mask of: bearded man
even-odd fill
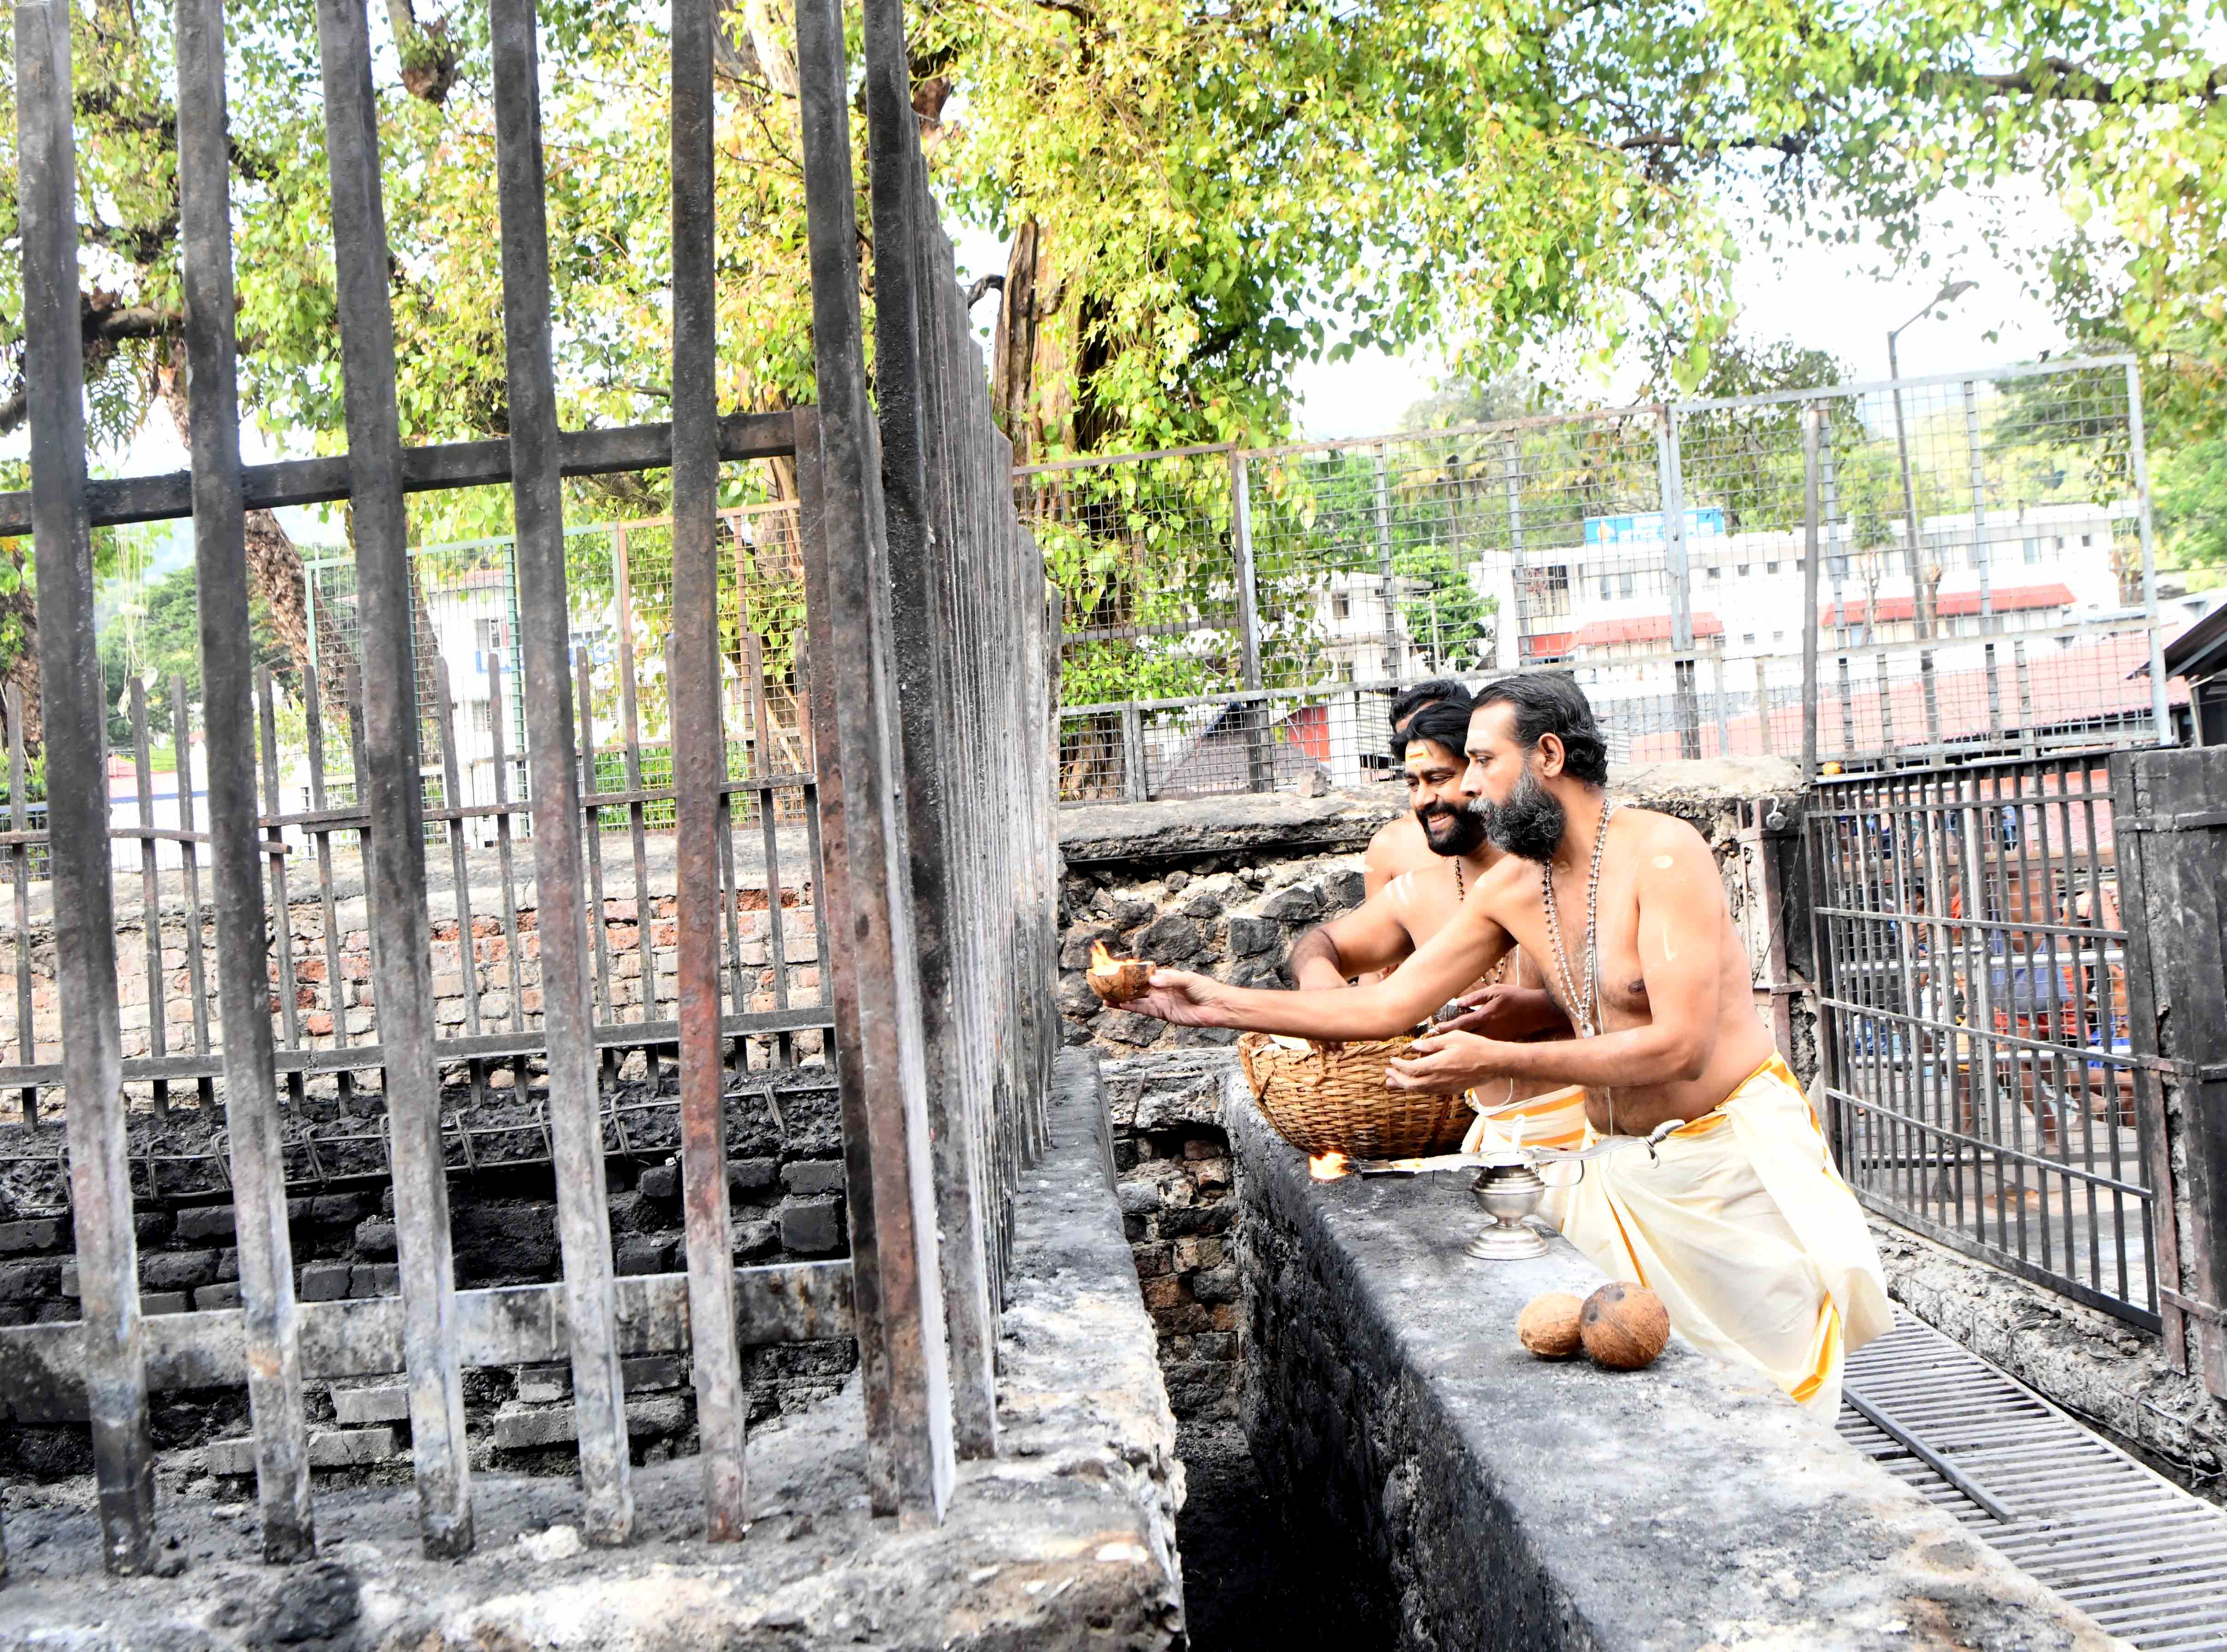
[[[1386,1075],[1393,1088],[1450,1093],[1508,1078],[1585,1087],[1588,1139],[1675,1127],[1651,1153],[1634,1148],[1591,1161],[1559,1209],[1563,1232],[1606,1273],[1655,1290],[1680,1332],[1707,1353],[1759,1369],[1823,1420],[1836,1413],[1844,1355],[1892,1324],[1878,1258],[1853,1195],[1833,1167],[1822,1131],[1753,1007],[1750,968],[1707,845],[1689,825],[1650,810],[1618,807],[1605,793],[1605,749],[1582,691],[1564,673],[1506,678],[1478,692],[1467,737],[1463,794],[1487,813],[1490,840],[1508,852],[1478,879],[1446,924],[1385,982],[1338,992],[1269,992],[1237,989],[1184,972],[1155,970],[1151,990],[1129,1007],[1184,1024],[1246,1027],[1324,1039],[1388,1038],[1413,1027],[1516,943],[1541,960],[1577,1037],[1530,1043],[1448,1030],[1421,1038]]]
[[[1393,971],[1440,931],[1465,902],[1466,893],[1505,853],[1487,840],[1486,822],[1461,789],[1471,712],[1469,695],[1426,706],[1413,713],[1407,726],[1403,769],[1415,835],[1426,845],[1427,858],[1374,890],[1362,906],[1301,935],[1289,954],[1293,977],[1302,990],[1342,990],[1354,977],[1372,980]],[[1470,1094],[1481,1119],[1470,1144],[1576,1146],[1584,1127],[1582,1088],[1510,1078]],[[1569,1024],[1528,956],[1512,948],[1459,998],[1469,1012],[1445,1024],[1502,1039],[1568,1036]]]

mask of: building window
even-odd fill
[[[1624,571],[1620,577],[1620,596],[1629,598],[1636,594],[1636,571]]]
[[[2093,538],[2091,534],[2083,533],[2080,537],[2080,545],[2083,549],[2092,547]]]
[[[1749,576],[1751,572],[1752,564],[1738,564],[1736,571],[1738,577],[1745,577]]]
[[[1775,574],[1780,571],[1781,564],[1779,561],[1774,560],[1766,563],[1766,574]]]
[[[493,703],[488,699],[478,699],[469,702],[471,711],[471,726],[474,732],[481,736],[491,735],[493,729]]]
[[[1337,591],[1331,594],[1331,611],[1333,618],[1342,620],[1349,618],[1350,614],[1350,599],[1348,592]]]
[[[1785,632],[1782,630],[1775,630],[1772,635],[1774,645],[1784,644],[1785,638]]]
[[[1753,646],[1757,640],[1757,635],[1753,633],[1742,634],[1742,645],[1750,647]]]
[[[1713,564],[1706,569],[1706,577],[1707,580],[1715,581],[1720,578],[1722,571],[1720,566]]]
[[[1600,600],[1606,601],[1610,599],[1611,594],[1612,575],[1604,574],[1599,577],[1598,585]]]
[[[2036,537],[2028,537],[2023,542],[2023,560],[2029,565],[2039,564],[2042,559],[2040,540]]]

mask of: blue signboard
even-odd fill
[[[1665,515],[1661,511],[1615,516],[1586,518],[1584,523],[1586,545],[1610,545],[1631,542],[1662,542],[1665,536]],[[1722,508],[1703,507],[1685,510],[1685,532],[1688,540],[1704,537],[1723,537],[1726,532]]]

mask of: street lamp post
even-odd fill
[[[1913,616],[1918,641],[1931,641],[1935,628],[1935,605],[1932,590],[1922,564],[1919,525],[1907,438],[1897,348],[1900,334],[1978,285],[1977,282],[1947,280],[1918,312],[1887,334],[1891,389],[1905,515],[1905,547],[1913,590]],[[1920,670],[1929,741],[1937,756],[1941,743],[1937,692],[1933,655],[1930,650],[1920,653]]]

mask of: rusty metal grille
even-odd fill
[[[1839,1431],[1842,1438],[1965,1524],[1975,1536],[2145,1652],[2227,1648],[2227,1513],[2175,1486],[1930,1327],[1904,1318],[1894,1332],[1859,1350],[1847,1361]]]
[[[31,490],[0,499],[0,533],[35,537],[48,797],[35,831],[19,744],[11,756],[9,864],[17,928],[16,1062],[0,1071],[37,1121],[57,1088],[68,1138],[80,1320],[0,1328],[0,1397],[90,1420],[106,1566],[144,1572],[156,1547],[150,1387],[246,1385],[265,1558],[297,1560],[316,1547],[303,1380],[404,1371],[424,1549],[457,1557],[475,1546],[463,1368],[570,1357],[587,1540],[623,1544],[634,1524],[621,1353],[686,1347],[692,1366],[707,1539],[737,1540],[747,1526],[741,1347],[855,1330],[859,1345],[874,1512],[941,1516],[958,1455],[993,1450],[996,1313],[1018,1169],[1037,1148],[1056,1032],[1048,603],[922,163],[899,0],[865,0],[881,411],[868,401],[845,17],[838,0],[794,7],[818,405],[768,414],[718,411],[712,0],[671,7],[672,423],[567,431],[558,422],[534,0],[490,0],[486,43],[501,214],[507,431],[501,440],[402,445],[373,56],[363,0],[321,0],[316,10],[348,453],[260,467],[240,463],[223,0],[176,0],[176,137],[191,472],[92,482],[86,469],[69,0],[25,0],[13,14]],[[156,821],[146,696],[132,704],[136,821],[115,821],[93,603],[92,529],[186,516],[194,521],[204,705],[166,708],[204,735],[206,797],[181,787],[176,826]],[[851,1263],[736,1270],[729,1216],[724,1106],[731,1085],[765,1084],[737,1043],[765,1038],[786,1068],[795,1034],[832,1029],[850,1196]],[[443,1068],[463,1062],[475,1088],[539,1050],[548,1100],[528,1129],[554,1167],[564,1280],[514,1292],[457,1292],[448,1234],[449,1151]],[[400,1298],[297,1305],[288,1226],[288,1110],[310,1070],[377,1077],[397,1230]],[[161,1107],[225,1103],[243,1310],[141,1319],[125,1081]],[[348,499],[354,576],[332,580],[316,634],[354,656],[309,675],[299,793],[278,763],[279,706],[252,668],[242,521],[247,509]],[[675,1057],[687,1272],[614,1279],[597,1062],[616,1044]],[[405,493],[507,483],[515,526],[473,673],[486,678],[486,728],[466,728],[411,564]],[[609,599],[575,611],[563,477],[669,469],[670,519],[629,525],[610,546]],[[144,926],[152,1046],[125,1061],[113,889],[119,839],[155,912],[169,852],[190,901],[207,872],[214,937]],[[310,1025],[298,994],[307,977],[341,978],[334,854],[353,855],[377,1025]],[[718,512],[723,463],[794,458],[797,500],[741,532]],[[34,857],[50,878],[56,1000],[44,1050],[23,944]],[[670,982],[620,967],[607,917],[672,928]],[[514,851],[533,867],[539,1005],[524,1003]],[[296,948],[288,857],[314,858],[322,945]],[[772,923],[762,961],[742,931],[752,858]],[[669,841],[669,906],[650,909],[653,838]],[[825,973],[792,1002],[786,943]],[[500,863],[496,892],[475,908],[475,856]],[[811,890],[794,937],[780,921],[790,883]],[[162,1013],[178,973],[192,979],[187,1016]],[[611,909],[630,861],[629,915]]]
[[[2128,1009],[2110,769],[2103,754],[1899,770],[1820,780],[1809,806],[1827,1091],[1841,1169],[1866,1205],[1922,1233],[2150,1329],[2160,1325],[2159,1278],[2175,1279],[2170,1226],[2156,1221],[2157,1190],[2171,1184],[2161,1164],[2154,1079]]]

